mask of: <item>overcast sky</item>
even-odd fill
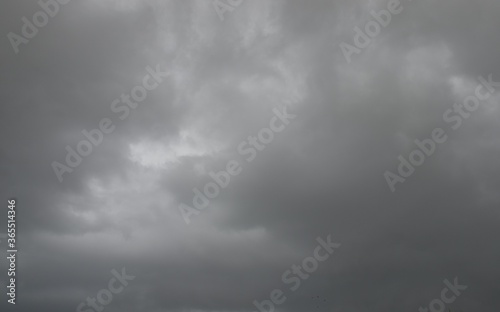
[[[500,81],[499,0],[401,0],[400,11],[363,49],[355,47],[356,26],[364,32],[367,23],[376,19],[369,13],[387,9],[388,0],[245,0],[231,8],[214,6],[211,0],[74,0],[62,5],[34,35],[12,45],[12,32],[21,39],[25,16],[30,22],[41,7],[36,1],[3,1],[0,5],[0,129],[1,234],[7,232],[7,199],[17,199],[17,305],[7,304],[7,257],[5,239],[1,244],[1,311],[69,312],[107,287],[114,269],[136,276],[104,309],[108,312],[248,312],[257,310],[252,301],[269,299],[272,289],[282,289],[287,299],[274,310],[285,312],[360,312],[415,311],[441,296],[445,278],[468,286],[445,310],[495,312],[500,309],[500,249],[497,244],[500,233],[500,86],[471,113],[450,113],[448,122],[443,115],[481,87],[484,94],[488,89],[478,77]],[[342,245],[293,291],[282,280],[282,274],[314,253],[318,237],[327,239]],[[212,179],[209,173],[225,170],[229,161],[236,161],[241,169],[204,209],[187,217],[179,207],[193,207],[193,187],[202,190]],[[418,147],[413,141],[431,139],[435,128],[442,129],[447,137],[403,183],[398,170],[400,154],[405,160]],[[114,128],[74,169],[66,163],[67,146],[74,150],[85,137],[82,131],[95,129],[108,117]],[[256,148],[254,160],[238,148],[271,124],[284,125],[261,151]],[[146,81],[155,86],[138,105],[111,104]],[[58,178],[53,162],[69,169]],[[399,176],[391,189],[386,172]],[[342,42],[357,50],[346,57]],[[284,113],[295,116],[282,122]]]

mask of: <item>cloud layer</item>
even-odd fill
[[[369,13],[387,8],[387,1],[292,1],[244,1],[220,19],[212,1],[95,0],[70,2],[60,6],[58,13],[16,54],[6,35],[11,32],[21,35],[24,15],[29,19],[41,8],[36,2],[10,2],[1,5],[0,25],[5,37],[0,43],[1,140],[1,190],[5,208],[9,198],[17,198],[18,272],[17,303],[12,311],[74,311],[79,304],[108,286],[111,270],[124,268],[136,278],[107,306],[104,311],[256,311],[253,300],[266,300],[273,288],[285,288],[281,274],[313,253],[317,237],[330,236],[342,246],[293,292],[289,292],[279,311],[414,311],[439,297],[445,279],[459,278],[468,287],[449,308],[453,310],[493,312],[500,307],[498,279],[500,252],[495,241],[499,234],[500,116],[497,91],[455,131],[443,118],[443,113],[475,92],[480,76],[500,81],[500,40],[498,36],[500,4],[497,0],[400,1],[403,8],[368,46],[348,64],[339,44],[353,41],[355,30],[374,18]],[[383,175],[387,170],[397,173],[398,155],[406,157],[416,148],[414,140],[430,138],[433,128],[443,128],[450,137],[392,193]],[[194,191],[212,180],[208,172],[224,170],[228,161],[237,160],[243,170],[186,226],[178,205],[192,203]],[[85,130],[97,129],[102,118],[109,118],[117,128],[59,183],[51,165],[54,161],[65,163],[67,144],[75,149]],[[122,120],[110,108],[113,101],[142,83],[148,68],[160,64],[170,75]],[[269,125],[274,109],[287,109],[297,117],[248,163],[238,150],[239,144]],[[3,297],[0,310],[13,309]],[[0,270],[7,272],[7,262],[0,261]],[[0,231],[6,233],[6,222],[1,222]],[[313,296],[324,298],[318,305]]]

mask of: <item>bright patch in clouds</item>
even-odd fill
[[[223,147],[223,145],[208,141],[194,132],[186,131],[181,131],[179,138],[169,144],[157,141],[149,141],[145,140],[137,143],[133,143],[129,145],[130,152],[129,159],[134,162],[140,164],[141,166],[153,168],[165,168],[180,163],[180,159],[183,157],[200,157],[213,155],[221,151]]]

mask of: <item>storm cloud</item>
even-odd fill
[[[452,303],[445,303],[445,310],[495,312],[500,307],[499,264],[500,114],[500,39],[499,0],[401,0],[398,11],[384,27],[374,16],[395,0],[246,0],[242,1],[182,0],[109,0],[39,1],[5,1],[0,5],[1,129],[0,176],[2,199],[0,233],[7,233],[7,199],[16,198],[17,273],[16,305],[9,304],[5,292],[0,303],[1,311],[76,311],[81,302],[122,284],[109,281],[124,268],[133,278],[103,309],[110,312],[217,311],[259,311],[254,302],[269,300],[273,289],[281,289],[286,300],[265,309],[284,312],[321,311],[363,312],[440,310],[430,302],[440,298],[447,279],[467,286]],[[319,239],[328,239],[341,245],[294,289],[282,275],[315,254]],[[411,164],[410,154],[419,147],[414,141],[431,139],[437,127],[447,136],[420,165]],[[5,290],[9,283],[6,240],[1,240],[0,285]],[[462,103],[478,91],[490,94],[472,111]],[[414,169],[407,177],[400,175],[401,157]],[[386,171],[405,180],[390,187]],[[54,161],[68,168],[59,180]],[[346,58],[343,42],[355,50]],[[197,210],[187,218],[182,206]],[[370,42],[364,47],[356,46],[363,38]],[[286,111],[295,118],[276,117]],[[86,303],[80,311],[95,311]],[[209,183],[219,191],[204,190]]]

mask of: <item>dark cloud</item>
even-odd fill
[[[220,20],[210,0],[184,1],[92,0],[61,5],[57,14],[15,53],[6,34],[21,34],[23,15],[30,19],[40,8],[36,2],[2,3],[0,25],[5,37],[0,43],[1,140],[0,165],[2,199],[18,199],[18,296],[15,308],[7,303],[5,294],[0,304],[2,311],[75,311],[79,304],[108,286],[112,269],[125,268],[136,277],[104,311],[254,311],[253,300],[266,300],[273,289],[283,289],[287,298],[278,308],[283,311],[357,311],[418,310],[440,296],[444,279],[457,278],[468,287],[447,310],[497,312],[500,302],[497,295],[500,253],[494,241],[499,232],[499,113],[497,92],[454,131],[443,119],[443,113],[475,92],[479,75],[500,81],[498,0],[401,1],[403,8],[370,44],[348,64],[339,45],[353,40],[355,26],[362,27],[371,19],[370,11],[387,8],[387,1],[244,1]],[[418,140],[429,139],[434,128],[444,128],[448,138],[393,194],[383,176],[386,170],[397,172],[399,154],[407,158]],[[74,148],[84,137],[80,131],[97,128],[102,118],[110,118],[116,127],[60,184],[51,166],[52,161],[64,162],[67,144]],[[192,205],[193,188],[202,189],[211,179],[208,172],[224,170],[228,161],[237,160],[243,169],[187,226],[178,208],[181,203]],[[293,292],[281,279],[283,273],[313,253],[317,237],[330,236],[342,246]],[[158,63],[171,74],[122,121],[109,105],[123,94],[129,94]],[[249,162],[238,151],[239,144],[269,125],[274,108],[286,108],[297,117]],[[6,273],[7,263],[1,260],[0,269]],[[6,222],[1,222],[0,232],[6,232]]]

